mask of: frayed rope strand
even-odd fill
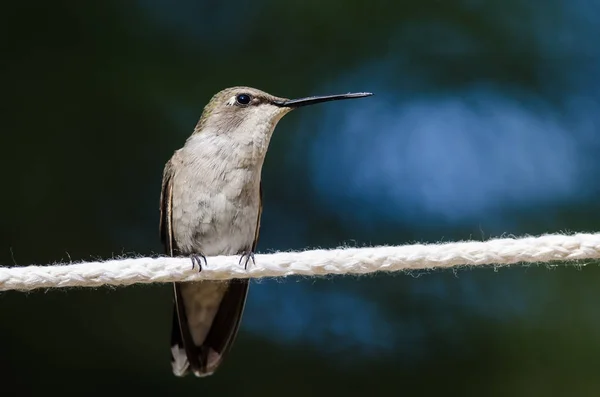
[[[193,270],[190,258],[184,257],[129,258],[71,264],[59,264],[46,266],[0,267],[0,291],[61,287],[96,287],[104,285],[121,286],[142,283],[213,280],[240,278],[278,277],[294,275],[314,276],[338,274],[363,274],[381,271],[387,272],[450,268],[459,266],[506,265],[521,263],[543,263],[555,261],[600,259],[600,234],[580,234],[568,235],[554,234],[532,237],[495,239],[483,242],[461,242],[437,244],[423,244],[400,246],[384,246],[364,248],[344,248],[325,250],[312,250],[301,252],[282,252],[270,254],[256,254],[255,263],[249,262],[247,271],[239,263],[239,256],[217,256],[208,258],[208,265],[200,272]]]

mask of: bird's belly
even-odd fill
[[[210,196],[202,195],[191,197],[188,203],[173,203],[173,231],[178,248],[181,254],[201,253],[206,256],[225,255],[233,255],[252,248],[258,219],[258,211],[259,205],[258,198],[246,202],[237,198],[230,198],[224,193],[218,193]],[[177,210],[177,208],[184,208],[187,210]]]

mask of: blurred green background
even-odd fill
[[[10,1],[2,3],[2,91],[0,264],[7,266],[163,253],[158,236],[158,201],[163,166],[175,149],[182,146],[212,94],[228,86],[249,85],[286,98],[367,90],[377,94],[369,99],[325,104],[293,112],[278,124],[263,172],[265,208],[258,251],[448,241],[564,231],[599,232],[600,155],[600,4],[595,1],[457,0],[349,1],[105,1]],[[170,285],[0,293],[0,383],[5,394],[33,395],[54,391],[63,394],[218,395],[387,395],[600,396],[600,325],[598,261],[583,267],[521,267],[352,277],[300,278],[254,281],[237,343],[215,377],[178,379],[171,374],[169,350],[172,300]]]

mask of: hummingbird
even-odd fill
[[[193,269],[197,266],[199,271],[208,264],[206,257],[221,255],[240,255],[239,265],[247,267],[249,262],[253,262],[258,240],[262,210],[261,172],[271,137],[278,121],[287,113],[299,107],[325,102],[370,96],[372,93],[351,93],[338,95],[316,96],[292,100],[274,96],[257,89],[239,86],[225,89],[215,94],[205,107],[195,128],[181,149],[176,150],[164,168],[160,201],[160,237],[167,256],[190,256]],[[249,285],[249,279],[174,283],[174,304],[171,340],[171,361],[173,373],[177,376],[184,376],[190,372],[199,377],[212,375],[222,362],[235,340],[243,313]]]

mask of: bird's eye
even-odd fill
[[[246,94],[240,94],[236,96],[236,100],[239,104],[243,105],[247,105],[250,103],[251,99],[250,95]]]

